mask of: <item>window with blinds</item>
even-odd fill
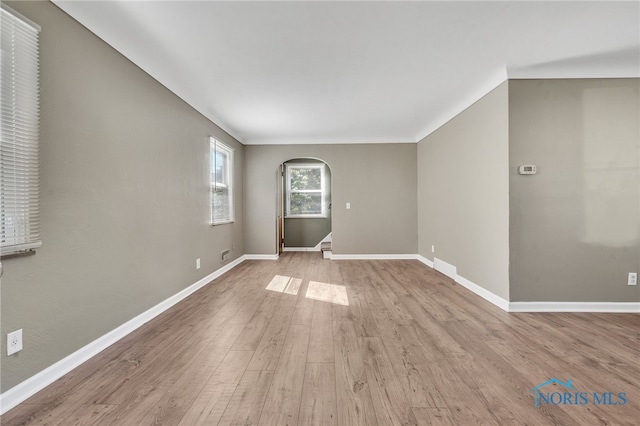
[[[1,229],[0,252],[3,255],[29,251],[41,246],[39,220],[39,164],[38,153],[39,131],[39,27],[2,4],[0,11],[0,38],[1,42],[0,75],[0,224]]]
[[[233,149],[212,138],[211,137],[210,142],[211,182],[211,221],[213,225],[229,223],[234,221],[233,189]]]

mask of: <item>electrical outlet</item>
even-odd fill
[[[200,269],[201,265],[200,258],[197,258],[196,261],[196,269]]]
[[[20,351],[23,349],[22,328],[18,330],[7,334],[7,354],[8,356]]]
[[[347,202],[346,205],[346,209],[350,209],[351,207],[351,206],[350,202]]]
[[[435,253],[435,247],[433,244],[431,247],[431,252],[434,253]]]
[[[637,274],[638,273],[632,272],[628,274],[628,284],[629,286],[633,286],[637,285]]]

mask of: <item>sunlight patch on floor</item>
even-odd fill
[[[344,286],[325,283],[320,282],[310,281],[308,287],[305,297],[310,299],[328,302],[345,306],[349,306],[347,293]]]
[[[293,295],[297,295],[299,290],[302,283],[302,279],[285,276],[276,275],[265,289],[268,290],[288,294]]]
[[[297,295],[300,288],[302,284],[302,279],[296,278],[291,278],[287,286],[284,291],[284,293],[293,295]]]

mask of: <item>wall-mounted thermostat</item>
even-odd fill
[[[536,166],[534,165],[521,165],[518,170],[520,175],[531,175],[536,174]]]

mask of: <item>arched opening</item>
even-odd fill
[[[324,242],[325,249],[330,246],[332,226],[331,202],[332,175],[330,167],[325,161],[314,158],[293,158],[282,163],[279,168],[278,199],[278,222],[277,239],[278,253],[285,251],[321,251]]]

